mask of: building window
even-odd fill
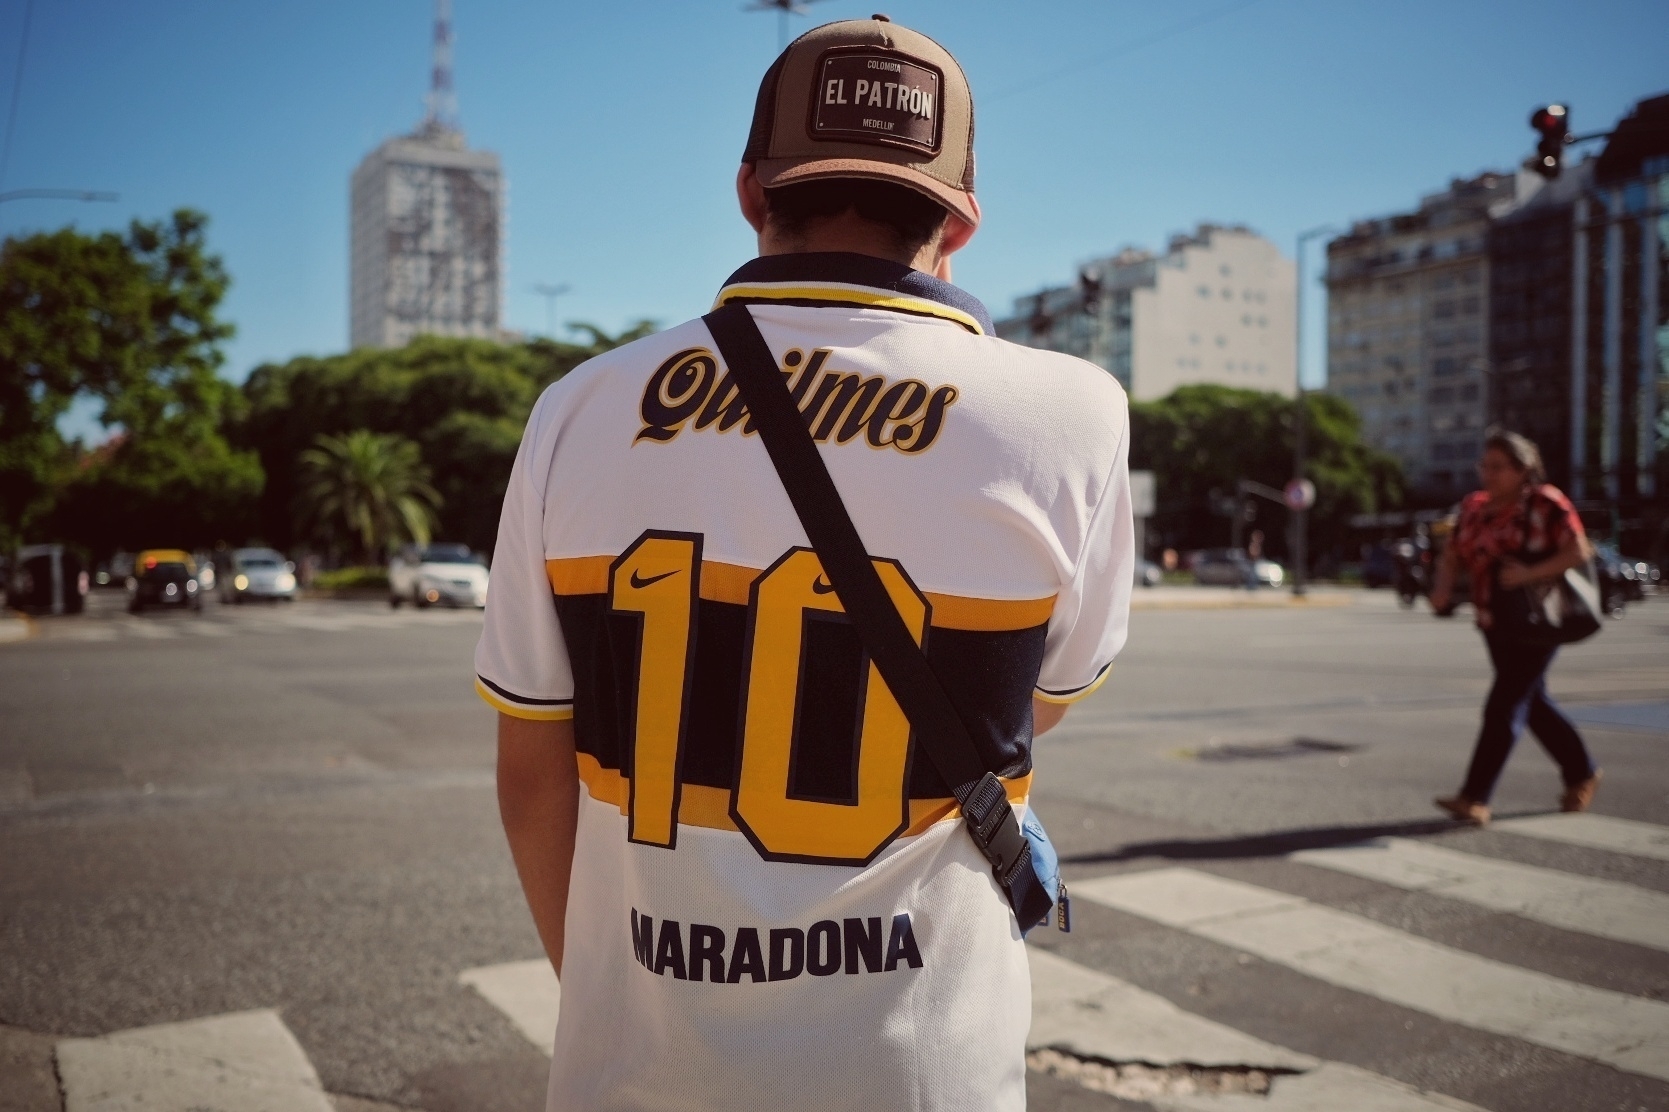
[[[1198,295],[1204,298],[1209,298],[1211,294],[1209,287],[1202,285],[1197,288]]]
[[[1458,372],[1457,359],[1446,357],[1435,359],[1432,365],[1433,375],[1440,377],[1452,376]]]
[[[1461,400],[1466,401],[1476,401],[1479,396],[1479,386],[1475,384],[1467,384],[1462,387],[1460,393]]]

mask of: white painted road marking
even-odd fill
[[[1191,1095],[1146,1098],[1160,1112],[1235,1112],[1241,1108],[1277,1112],[1434,1112],[1475,1108],[1444,1096],[1421,1092],[1400,1082],[1343,1064],[1327,1062],[1258,1039],[1183,1010],[1162,997],[1046,952],[1029,948],[1033,987],[1033,1020],[1027,1048],[1054,1047],[1080,1056],[1153,1065],[1193,1064],[1303,1071],[1276,1078],[1268,1097]],[[503,1012],[527,1039],[547,1055],[553,1046],[560,1001],[558,982],[545,958],[466,970],[458,978]]]
[[[59,1041],[56,1049],[58,1070],[69,1112],[334,1112],[317,1074],[300,1045],[274,1010],[259,1010],[117,1032],[103,1037]]]
[[[1507,833],[1630,855],[1669,861],[1669,827],[1587,813],[1575,814],[1551,814],[1503,820],[1493,823],[1491,828]]]
[[[1420,1112],[1475,1108],[1452,1098],[1422,1092],[1400,1082],[1341,1063],[1327,1062],[1269,1043],[1185,1011],[1163,997],[1044,951],[1028,948],[1033,988],[1032,1021],[1027,1048],[1056,1048],[1082,1057],[1151,1065],[1239,1066],[1303,1072],[1275,1077],[1268,1096],[1239,1094],[1143,1097],[1144,1102],[1163,1112],[1229,1112],[1242,1109],[1274,1112]]]
[[[1358,876],[1403,889],[1433,893],[1573,931],[1669,951],[1669,895],[1622,883],[1472,855],[1408,839],[1389,838],[1366,844],[1293,853],[1290,860]]]
[[[540,959],[469,969],[459,975],[459,982],[472,988],[506,1015],[521,1034],[547,1056],[552,1053],[560,1004],[559,983],[548,959]]]
[[[1623,1070],[1669,1081],[1669,1005],[1566,981],[1470,954],[1298,898],[1181,867],[1074,882],[1072,894],[1255,954],[1320,980],[1461,1024],[1610,1064]]]

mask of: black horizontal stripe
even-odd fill
[[[1036,689],[1044,694],[1059,697],[1065,697],[1083,691],[1098,682],[1105,673],[1113,665],[1111,660],[1097,671],[1090,681],[1078,686],[1066,689],[1049,689],[1040,687]]]
[[[946,315],[923,309],[918,310],[895,304],[880,305],[859,300],[789,296],[750,295],[725,297],[725,304],[759,304],[786,305],[804,307],[837,307],[898,313],[936,320],[951,320]]]
[[[1023,776],[1031,770],[1031,698],[1042,661],[1047,624],[1008,631],[970,631],[932,627],[925,641],[928,657],[952,701],[967,722],[987,768],[1006,779]],[[555,602],[573,670],[576,749],[595,758],[602,767],[630,776],[642,628],[636,615],[609,611],[607,595],[556,595]],[[685,783],[730,790],[737,772],[748,607],[701,598],[697,607],[695,653],[679,778]],[[808,683],[826,690],[805,704],[819,707],[818,722],[805,728],[794,751],[794,790],[820,798],[849,790],[855,707],[837,716],[827,704],[832,692],[852,690],[863,665],[858,642],[837,636],[814,640],[808,666],[813,670],[801,679],[801,698]],[[912,761],[908,797],[939,800],[951,794],[928,760]]]
[[[573,704],[574,698],[541,699],[530,698],[513,693],[483,676],[477,674],[478,680],[496,694],[510,701],[530,706],[565,706]]]
[[[974,319],[988,337],[996,334],[989,312],[977,298],[956,286],[925,273],[895,262],[858,254],[839,252],[810,252],[758,257],[745,264],[727,279],[725,286],[752,283],[799,283],[835,282],[872,288],[939,303],[961,311]],[[895,307],[863,306],[895,311]]]

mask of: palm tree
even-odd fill
[[[431,485],[416,443],[404,437],[361,429],[338,435],[321,434],[299,457],[302,473],[302,495],[315,522],[330,533],[351,538],[366,558],[379,559],[392,544],[408,539],[420,545],[428,543],[441,497]]]

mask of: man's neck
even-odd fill
[[[801,253],[840,252],[859,254],[897,263],[928,274],[937,274],[943,261],[940,251],[940,237],[936,235],[913,254],[900,253],[891,230],[850,213],[813,222],[804,234],[789,238],[781,236],[769,223],[758,235],[760,256]]]

